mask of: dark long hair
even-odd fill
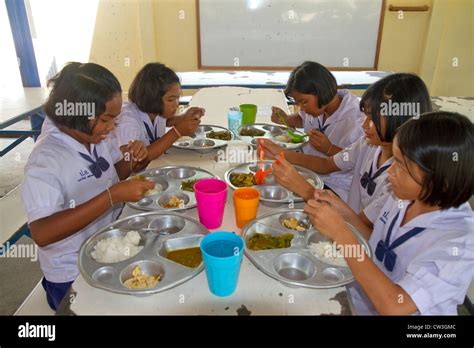
[[[337,93],[337,83],[335,78],[327,68],[317,62],[305,61],[291,72],[286,88],[284,92],[287,97],[291,99],[291,95],[294,91],[305,94],[310,94],[318,97],[318,107],[328,104],[334,97]]]
[[[397,73],[388,76],[374,83],[366,90],[361,99],[360,104],[361,111],[369,113],[375,126],[380,139],[385,142],[392,142],[396,129],[412,117],[416,117],[423,113],[428,112],[432,110],[432,106],[429,93],[425,84],[421,78],[414,74],[406,73]],[[384,106],[390,103],[393,105],[399,105],[399,113],[394,115],[388,114],[384,116],[382,112]],[[381,121],[381,117],[385,118],[386,127],[384,135],[382,132]],[[401,106],[410,105],[417,106],[418,111],[409,108],[405,109]]]
[[[48,85],[52,87],[49,97],[43,107],[46,113],[57,127],[64,126],[68,128],[78,130],[87,134],[91,134],[92,130],[90,126],[90,116],[96,117],[102,114],[106,109],[106,103],[111,100],[114,96],[122,92],[120,84],[116,77],[106,68],[97,64],[89,63],[70,62],[56,75],[48,81]],[[58,114],[57,109],[58,103],[62,104],[63,102],[72,103],[88,103],[94,106],[95,115],[70,115]]]
[[[129,100],[136,104],[141,111],[147,113],[162,114],[163,110],[163,97],[171,85],[175,83],[180,83],[179,77],[177,75],[173,70],[160,63],[148,63],[140,70],[132,82],[129,91]]]
[[[424,114],[418,119],[411,120],[400,127],[395,135],[401,152],[407,158],[419,166],[424,174],[422,184],[422,193],[420,199],[428,205],[437,205],[444,209],[458,206],[469,200],[474,193],[474,124],[466,117],[457,113],[445,112],[434,112]]]

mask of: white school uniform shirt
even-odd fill
[[[382,150],[381,146],[374,146],[368,144],[365,137],[361,137],[358,141],[333,156],[334,161],[337,167],[342,171],[352,171],[353,175],[348,197],[347,203],[357,215],[363,210],[369,221],[374,222],[384,204],[390,192],[387,169],[394,161],[393,157],[390,158],[379,167],[377,167],[377,161]],[[365,173],[372,171],[372,177],[381,167],[387,167],[384,172],[374,179],[376,187],[372,195],[369,195],[368,190],[362,186],[361,179]]]
[[[341,148],[345,148],[359,139],[363,136],[363,131],[361,125],[365,115],[360,111],[358,98],[347,90],[338,90],[338,94],[342,97],[342,102],[338,109],[323,123],[323,115],[314,117],[301,111],[299,114],[303,122],[305,132],[308,133],[312,129],[318,129],[320,124],[325,129],[324,133],[328,138],[331,143]],[[326,185],[339,195],[345,202],[347,199],[352,179],[352,172],[336,172],[329,174],[319,175]],[[315,149],[312,145],[308,143],[303,148],[303,153],[327,159],[327,155]]]
[[[405,290],[418,308],[415,314],[428,315],[457,315],[457,305],[462,304],[469,286],[474,276],[474,218],[472,209],[467,202],[456,208],[435,211],[423,214],[413,219],[400,228],[400,224],[410,202],[397,200],[394,196],[389,196],[374,225],[373,232],[369,240],[370,247],[374,253],[380,240],[385,240],[389,226],[397,213],[401,212],[394,225],[390,240],[390,244],[416,226],[426,229],[392,250],[397,254],[395,266],[391,272],[386,269],[383,261],[379,261],[374,254],[372,258],[374,262],[393,282]],[[358,316],[378,314],[359,284],[353,284],[347,287]]]
[[[114,135],[117,139],[119,146],[127,145],[130,140],[140,140],[147,146],[151,144],[153,140],[150,135],[152,135],[156,140],[162,137],[166,132],[166,118],[164,118],[159,115],[152,122],[148,114],[142,111],[132,102],[127,102],[123,104],[121,112],[117,120],[117,127],[113,130]],[[149,134],[150,131],[153,134]]]
[[[96,148],[98,157],[103,157],[109,164],[109,168],[102,172],[101,178],[95,178],[88,167],[90,163],[79,155],[79,151],[94,158],[84,146],[68,135],[59,130],[50,120],[46,125],[45,132],[38,140],[29,158],[24,170],[24,177],[21,188],[22,201],[26,211],[29,224],[37,220],[88,201],[119,181],[114,165],[123,157],[115,143],[107,139],[96,145],[91,145],[91,154]],[[41,268],[46,279],[52,282],[59,283],[73,281],[79,273],[77,263],[79,249],[85,240],[100,229],[115,220],[120,212],[123,205],[117,204],[83,229],[64,239],[44,247],[39,247],[39,259]]]

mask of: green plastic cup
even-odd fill
[[[254,124],[256,119],[257,109],[257,105],[253,104],[242,104],[238,107],[240,107],[240,111],[242,112],[242,125],[250,124]]]

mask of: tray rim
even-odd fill
[[[216,149],[227,146],[227,144],[228,140],[215,139],[211,139],[212,140],[218,140],[223,142],[224,143],[216,144],[215,146],[207,148],[199,148],[191,145],[186,147],[184,146],[179,146],[178,143],[179,138],[178,140],[173,143],[172,147],[184,150],[192,150],[200,152],[201,151],[207,152]],[[201,126],[205,126],[214,127],[227,131],[231,134],[231,140],[228,141],[230,141],[235,140],[235,136],[233,132],[227,128],[222,126],[215,125],[209,124],[201,124],[197,127]],[[205,137],[202,139],[210,139],[210,138]]]
[[[306,145],[309,141],[309,137],[305,137],[308,139],[301,143],[287,143],[275,141],[272,137],[258,136],[260,137],[241,136],[240,131],[242,127],[251,126],[258,126],[262,127],[267,126],[277,127],[283,130],[286,130],[286,127],[275,123],[274,124],[270,123],[256,123],[252,124],[248,124],[242,125],[237,129],[236,137],[240,140],[244,141],[253,147],[256,147],[256,144],[252,144],[251,141],[247,141],[248,138],[254,139],[255,138],[266,138],[272,140],[276,144],[280,146],[285,144],[285,149],[290,150],[296,150],[301,148]],[[303,135],[302,131],[295,130],[297,134]],[[269,133],[269,131],[265,130],[266,133]],[[294,146],[288,146],[288,144],[292,145]]]
[[[194,203],[184,207],[185,208],[155,208],[144,206],[140,206],[135,202],[126,202],[126,205],[131,208],[137,210],[151,212],[163,211],[172,212],[180,212],[197,207],[197,203]],[[172,165],[166,165],[168,166],[157,167],[143,170],[137,173],[134,173],[134,175],[142,175],[150,171],[157,170],[165,170],[178,169],[182,168],[195,170],[196,171],[200,171],[205,173],[211,175],[211,178],[219,178],[218,176],[204,169],[197,167],[188,166]],[[187,196],[193,192],[183,191]],[[181,180],[190,180],[189,179],[178,179]],[[130,178],[125,179],[129,180]]]
[[[204,262],[194,269],[186,276],[176,281],[170,283],[162,287],[154,288],[133,290],[124,287],[120,289],[115,289],[94,280],[91,275],[85,270],[82,262],[82,258],[86,257],[85,252],[89,245],[96,236],[108,230],[120,229],[113,226],[136,217],[159,215],[159,216],[168,215],[178,216],[193,223],[201,226],[204,234],[197,233],[177,236],[176,238],[182,238],[188,236],[205,236],[211,232],[197,220],[186,215],[175,212],[153,211],[155,212],[143,212],[138,214],[134,214],[117,220],[110,223],[97,231],[83,242],[79,251],[78,260],[78,265],[79,271],[88,284],[94,287],[115,293],[140,296],[162,292],[168,290],[184,283],[200,274],[204,269]],[[125,260],[115,263],[100,263],[104,265],[99,267],[93,272],[105,267],[113,267],[113,264],[125,263],[127,260],[129,264],[140,261],[152,261],[159,262],[164,257],[158,256],[160,244],[162,248],[164,242],[168,240],[174,239],[171,234],[167,239],[160,235],[154,237],[149,237],[152,241],[147,240],[144,242],[154,243],[158,243],[158,247],[153,253],[146,256],[139,260],[134,260],[139,254]],[[168,262],[176,264],[172,266],[187,268],[184,266],[170,261]],[[119,277],[120,273],[115,276]]]
[[[280,200],[266,199],[260,197],[260,201],[272,203],[281,203],[281,204],[293,202],[296,203],[304,202],[303,198],[295,196],[295,194],[289,190],[283,187],[290,195],[289,199]],[[232,171],[236,168],[241,166],[245,166],[249,167],[252,164],[259,164],[259,161],[253,161],[251,162],[241,163],[234,166],[230,168],[225,172],[224,176],[224,180],[229,186],[233,191],[240,188],[233,185],[230,181],[229,177]],[[299,166],[295,165],[295,169],[306,171],[316,179],[317,183],[319,183],[316,188],[322,189],[324,186],[324,182],[322,178],[317,174],[306,168]],[[273,185],[256,185],[250,186],[253,188],[260,186],[277,186],[282,187],[282,186],[276,183]],[[276,162],[273,160],[264,160],[263,163],[271,163]]]
[[[322,285],[304,283],[306,281],[293,281],[280,276],[276,272],[274,273],[270,272],[253,257],[256,251],[251,251],[245,246],[244,253],[251,263],[264,274],[284,284],[291,286],[302,287],[316,289],[329,289],[347,285],[354,282],[355,278],[351,270],[352,277],[345,279],[334,284]],[[278,215],[289,212],[300,212],[304,213],[304,209],[283,209],[265,214],[250,222],[243,227],[241,234],[246,244],[246,238],[251,226],[268,217],[274,215]],[[373,253],[368,242],[363,237],[361,233],[352,225],[347,222],[345,223],[351,230],[365,249],[368,257],[373,258]],[[302,250],[310,253],[309,249],[294,248],[290,247],[291,248],[275,249],[271,250],[281,250],[281,254],[290,253],[296,253],[299,255],[307,256],[304,254],[300,254],[296,251]],[[330,268],[338,269],[340,266],[331,265],[322,261],[315,257],[312,258],[327,266],[323,269]],[[308,232],[315,233],[320,233],[313,227],[307,231],[303,233],[307,234]],[[294,235],[297,235],[302,232],[295,231]],[[318,271],[312,278],[318,276],[316,275],[321,272]],[[305,240],[308,238],[305,235]],[[273,262],[274,258],[270,261]]]

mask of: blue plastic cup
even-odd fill
[[[244,244],[244,240],[239,236],[231,232],[212,232],[202,239],[200,245],[210,291],[217,296],[229,296],[234,292],[237,286],[241,263],[243,258]]]
[[[237,135],[237,131],[240,126],[241,126],[242,122],[242,117],[243,113],[241,112],[239,108],[235,107],[234,108],[230,108],[227,114],[228,124],[228,129],[232,131],[233,132],[236,137]]]

